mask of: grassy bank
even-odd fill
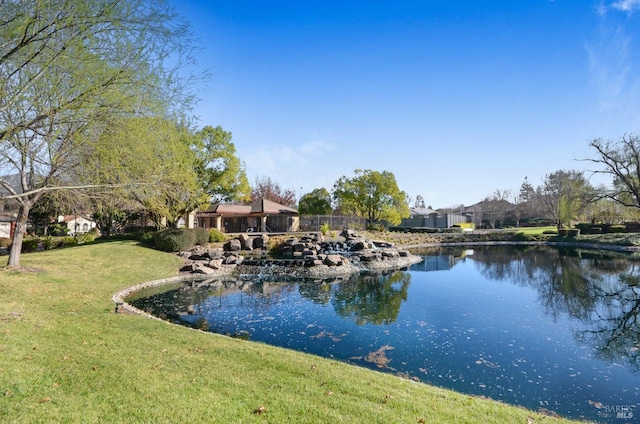
[[[537,241],[564,242],[602,245],[603,247],[610,246],[619,246],[640,247],[640,233],[620,233],[580,235],[573,237],[563,237],[556,234],[545,234],[545,231],[552,231],[555,227],[535,227],[531,228],[518,228],[499,230],[482,230],[467,234],[457,233],[413,233],[391,232],[367,232],[361,233],[367,238],[392,242],[398,246],[415,247],[427,244],[458,243],[509,242]]]
[[[151,422],[155,423],[202,422],[237,423],[241,422],[358,423],[419,423],[423,422],[498,423],[559,422],[563,421],[492,401],[451,392],[400,378],[297,352],[201,332],[135,316],[114,313],[111,295],[119,289],[142,282],[174,275],[179,265],[177,257],[137,246],[131,242],[112,242],[27,254],[21,260],[27,271],[0,270],[0,422],[14,423],[63,422]]]

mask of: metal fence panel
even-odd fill
[[[300,223],[299,227],[301,231],[320,231],[320,227],[325,223],[329,225],[329,229],[333,231],[340,231],[347,228],[357,230],[366,230],[367,226],[367,222],[365,218],[353,216],[327,215],[300,215]]]

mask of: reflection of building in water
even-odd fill
[[[456,262],[454,257],[450,255],[444,255],[440,256],[431,256],[425,257],[424,262],[417,267],[423,266],[423,271],[445,271],[450,269],[454,266]]]
[[[424,257],[424,261],[416,265],[412,266],[411,270],[422,271],[445,271],[449,270],[458,263],[464,260],[467,255],[473,255],[473,250],[468,250],[464,252],[462,256],[447,255],[429,256]]]

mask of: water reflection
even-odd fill
[[[617,418],[609,412],[623,406],[639,413],[640,385],[640,267],[634,255],[571,249],[528,247],[439,248],[421,252],[425,260],[407,271],[384,275],[366,275],[349,278],[308,281],[203,280],[167,292],[136,300],[135,306],[168,320],[210,331],[264,342],[351,362],[360,365],[395,373],[464,392],[486,396],[535,409],[546,408],[571,417],[610,421]]]
[[[536,247],[514,248],[497,247],[474,250],[473,259],[481,273],[491,280],[507,281],[517,285],[532,287],[538,292],[539,303],[544,306],[546,312],[555,319],[562,314],[580,320],[583,325],[575,330],[574,334],[581,342],[590,344],[598,356],[609,361],[619,361],[625,363],[634,370],[640,370],[640,286],[640,266],[630,255],[575,249],[541,249]]]
[[[368,324],[387,325],[396,321],[402,302],[407,301],[407,293],[411,279],[411,275],[404,272],[397,272],[391,275],[367,275],[351,279],[345,283],[339,285],[333,297],[332,304],[337,314],[345,318],[353,318],[358,325]]]

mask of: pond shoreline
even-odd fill
[[[403,248],[411,250],[426,248],[465,246],[499,246],[504,245],[541,246],[564,247],[614,251],[625,252],[640,252],[640,246],[626,246],[610,244],[592,243],[573,241],[562,242],[556,241],[470,241],[466,242],[453,242],[431,243],[425,243],[409,245],[404,245]]]
[[[575,255],[564,251],[563,247],[594,250],[625,251],[639,251],[631,246],[611,246],[607,249],[602,249],[602,245],[589,243],[551,242],[515,242],[497,241],[474,243],[426,243],[410,247],[418,249],[423,248],[434,248],[433,255],[447,255],[448,248],[456,246],[460,249],[478,247],[472,258],[473,263],[467,260],[455,262],[456,272],[460,272],[459,267],[464,267],[464,278],[449,278],[441,272],[449,270],[446,265],[440,268],[441,262],[433,269],[426,266],[422,269],[412,268],[413,272],[390,274],[380,278],[376,276],[370,277],[369,284],[375,294],[384,289],[387,295],[396,294],[401,287],[407,289],[410,279],[416,280],[417,284],[413,284],[412,292],[421,297],[418,303],[411,304],[403,311],[419,311],[423,309],[433,312],[442,307],[441,311],[464,311],[451,323],[443,324],[431,315],[408,320],[395,325],[399,330],[407,331],[406,335],[397,340],[412,340],[417,336],[422,348],[427,349],[423,356],[430,359],[425,365],[418,359],[410,355],[405,362],[412,364],[409,368],[400,370],[395,374],[415,378],[428,384],[443,385],[450,389],[474,395],[485,395],[532,409],[536,409],[537,404],[523,401],[523,389],[516,391],[521,396],[512,395],[510,390],[504,391],[500,384],[490,386],[487,381],[504,381],[511,378],[509,372],[526,379],[529,373],[535,371],[537,376],[528,388],[535,394],[528,398],[547,400],[550,409],[562,414],[569,414],[574,405],[580,404],[582,413],[593,418],[607,413],[591,403],[586,406],[582,405],[586,399],[594,399],[604,405],[613,403],[617,395],[607,395],[608,391],[591,391],[580,398],[565,400],[559,397],[536,392],[538,383],[552,384],[556,377],[569,376],[566,384],[571,394],[570,385],[581,386],[583,380],[590,382],[598,380],[598,386],[607,389],[608,380],[598,375],[587,375],[585,371],[573,372],[573,368],[563,368],[559,372],[554,364],[563,364],[570,358],[579,362],[595,356],[582,355],[583,350],[577,350],[569,342],[573,337],[552,333],[539,335],[535,329],[531,337],[519,336],[518,331],[524,328],[546,328],[549,314],[544,308],[550,305],[576,306],[574,302],[562,303],[568,294],[561,291],[557,297],[549,297],[561,302],[543,302],[537,315],[531,313],[534,304],[533,300],[540,295],[530,294],[531,289],[537,289],[548,286],[545,278],[530,280],[526,278],[528,274],[516,279],[521,283],[514,285],[528,290],[522,297],[513,295],[511,286],[506,290],[502,279],[496,278],[486,291],[490,300],[502,302],[498,308],[487,307],[482,294],[482,290],[466,294],[466,289],[479,290],[477,285],[463,286],[469,283],[470,269],[484,268],[494,262],[498,268],[503,263],[500,257],[494,256],[503,252],[514,252],[519,260],[526,255],[535,257],[536,269],[547,269],[552,275],[557,275],[556,267],[561,263],[565,268],[579,272],[583,268],[590,269],[587,261],[601,261],[600,255],[613,258],[626,255],[608,255],[603,252],[594,255]],[[317,324],[315,312],[309,314],[314,318],[300,321],[313,323],[311,327],[296,328],[299,313],[308,309],[312,311],[322,298],[327,305],[331,304],[339,315],[346,313],[367,318],[385,316],[382,312],[389,312],[387,308],[375,309],[383,315],[372,315],[372,310],[360,306],[362,301],[368,299],[383,299],[388,300],[388,296],[369,297],[361,292],[367,284],[359,282],[355,291],[353,282],[335,285],[335,291],[341,295],[334,298],[329,302],[326,290],[319,290],[314,283],[324,283],[323,288],[331,286],[340,279],[306,282],[302,289],[288,290],[289,285],[269,282],[285,280],[265,280],[265,284],[252,285],[241,278],[234,277],[235,281],[230,283],[233,290],[229,296],[236,295],[241,299],[254,301],[253,294],[264,294],[267,299],[276,292],[275,298],[280,299],[280,295],[293,293],[300,298],[305,298],[310,306],[298,307],[296,302],[290,302],[285,298],[281,303],[285,309],[274,312],[265,313],[265,320],[264,334],[275,331],[271,320],[283,317],[283,331],[290,331],[281,340],[294,340],[283,345],[274,344],[287,349],[304,346],[304,352],[319,343],[318,339],[328,339],[331,354],[353,365],[375,366],[389,372],[394,371],[400,360],[400,351],[416,352],[416,349],[404,349],[404,342],[389,342],[385,337],[369,336],[375,343],[365,340],[362,348],[358,348],[347,354],[341,351],[352,348],[346,341],[340,344],[343,335],[352,334],[351,330],[337,329],[323,323]],[[193,293],[193,289],[202,288],[204,293],[226,301],[215,302],[216,307],[202,306],[197,302],[193,303],[197,296],[187,295],[182,305],[181,313],[173,311],[165,315],[171,317],[197,315],[189,321],[193,327],[185,326],[203,331],[209,330],[207,321],[227,323],[228,327],[217,328],[213,333],[242,337],[256,331],[252,326],[250,330],[233,326],[237,316],[243,315],[235,312],[227,313],[232,319],[211,319],[207,317],[203,322],[193,320],[203,314],[219,309],[219,305],[238,307],[233,301],[233,297],[223,297],[223,278],[210,278],[200,275],[201,280],[184,287],[186,293]],[[521,356],[525,351],[535,355],[541,347],[554,348],[566,345],[574,349],[569,357],[552,360],[547,368],[541,368],[541,364]],[[437,354],[451,341],[460,342],[462,347],[451,352],[471,352],[465,356],[461,356],[459,369],[466,369],[464,379],[456,373],[442,372],[442,376],[435,370],[447,370],[450,363],[450,354],[446,353],[439,360]],[[517,311],[524,313],[524,319],[516,319],[512,322],[507,318]],[[633,408],[640,407],[635,401],[620,397],[623,403]],[[158,295],[167,296],[165,300],[177,296],[158,289]],[[505,323],[505,330],[495,331],[495,322]],[[552,314],[554,318],[554,325],[567,324],[565,318],[556,321],[556,314]],[[475,320],[480,318],[488,320],[489,325],[478,325]],[[506,342],[504,351],[499,350],[501,343],[491,341],[494,335],[499,342]],[[541,336],[540,343],[535,341],[529,346],[523,341],[533,339]],[[548,251],[542,247],[548,246],[552,248],[546,256],[537,252],[540,245],[540,252]],[[131,303],[144,310],[151,310],[129,298]],[[435,288],[444,292],[447,296],[433,295]],[[450,306],[442,306],[445,298],[452,298]],[[174,279],[156,281],[155,284],[171,283]],[[259,304],[276,307],[278,302],[269,302]],[[565,309],[558,309],[558,316],[565,317]],[[440,271],[436,274],[424,274],[419,271]],[[446,317],[448,313],[434,313],[438,317]],[[220,276],[232,274],[227,268]],[[355,336],[349,339],[349,343],[360,339]],[[397,315],[390,317],[390,323],[395,322]],[[429,251],[425,251],[421,256],[430,255]],[[508,340],[503,338],[505,333],[509,333]],[[198,305],[184,309],[184,305]],[[501,311],[502,315],[492,315],[497,311]],[[258,318],[252,317],[251,326]],[[140,299],[149,293],[140,293]],[[454,263],[449,259],[449,265],[453,268]],[[516,246],[531,246],[531,248],[520,248]],[[484,264],[479,268],[474,262]],[[286,280],[293,284],[300,284],[291,280]],[[611,289],[611,293],[617,293],[617,289]],[[560,251],[551,251],[560,246]],[[256,341],[267,343],[262,338]],[[541,292],[546,295],[552,292],[546,291]],[[385,284],[390,278],[393,283]],[[296,319],[286,321],[295,315]],[[494,274],[488,271],[485,276]],[[488,330],[481,333],[480,328]],[[468,309],[472,306],[479,309]],[[548,261],[551,257],[556,261]],[[539,275],[536,271],[531,275]],[[405,287],[399,283],[404,281]],[[317,299],[310,297],[318,295]],[[241,302],[241,307],[247,307]],[[526,386],[528,380],[523,380]],[[490,247],[497,246],[495,250]]]
[[[112,296],[116,313],[127,313],[139,315],[158,320],[158,318],[136,308],[124,301],[128,297],[132,294],[143,289],[184,281],[192,281],[204,278],[222,278],[237,275],[261,275],[260,267],[246,266],[233,264],[224,266],[206,275],[187,272],[181,272],[176,276],[142,283],[120,290]],[[433,242],[401,245],[402,249],[411,250],[426,248],[465,246],[543,246],[581,248],[585,249],[635,253],[640,251],[640,246],[626,246],[611,244],[591,243],[576,241],[468,241],[456,242]],[[336,267],[330,272],[328,267],[322,268],[316,267],[315,271],[308,271],[313,268],[308,268],[298,275],[290,270],[270,274],[290,277],[323,279],[343,277],[367,272],[378,273],[384,273],[407,268],[412,265],[421,261],[421,257],[411,254],[405,257],[389,259],[372,263],[366,268],[351,264],[346,266]],[[274,259],[266,261],[276,262],[278,260]]]

